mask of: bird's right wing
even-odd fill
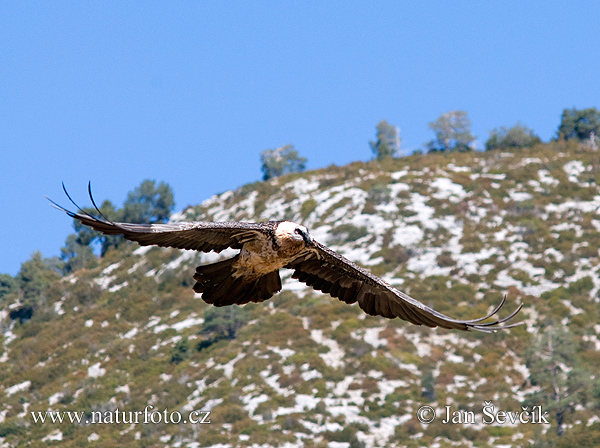
[[[264,223],[229,222],[186,222],[163,224],[140,224],[113,222],[103,217],[96,217],[82,211],[72,200],[66,191],[67,196],[81,212],[73,212],[68,210],[49,199],[53,206],[63,211],[73,218],[94,229],[108,235],[123,235],[126,239],[137,242],[141,245],[153,245],[206,252],[214,251],[219,252],[227,248],[240,249],[244,242],[251,240],[267,232],[268,224]]]

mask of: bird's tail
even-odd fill
[[[277,270],[258,278],[250,278],[242,276],[234,277],[232,266],[238,259],[239,255],[230,259],[224,260],[211,264],[197,267],[196,272],[193,277],[196,282],[192,290],[198,293],[202,293],[202,298],[205,302],[219,307],[235,304],[241,305],[250,302],[261,302],[270,298],[282,288],[281,280]]]

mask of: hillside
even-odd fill
[[[515,152],[441,153],[322,169],[251,184],[216,196],[173,216],[171,220],[258,221],[286,218],[306,225],[315,238],[439,311],[464,320],[489,313],[505,293],[509,298],[502,317],[522,302],[524,326],[494,334],[468,333],[418,327],[405,322],[367,316],[359,309],[313,291],[282,272],[284,290],[266,303],[219,309],[209,307],[191,289],[194,267],[235,253],[207,254],[126,244],[107,253],[96,265],[62,278],[54,276],[41,293],[40,307],[29,320],[11,319],[10,312],[19,308],[18,293],[1,297],[0,408],[0,446],[263,447],[309,447],[592,446],[600,445],[600,299],[600,169],[598,153],[573,144],[553,143]],[[89,420],[95,410],[110,419],[114,411],[141,412],[149,405],[162,412],[210,411],[210,424],[120,423],[34,423],[31,411],[79,411]],[[542,406],[550,423],[482,423],[484,401],[492,402],[496,410],[520,412]],[[473,410],[477,421],[441,423],[447,406],[464,418]],[[430,425],[418,422],[417,410],[426,404],[439,415]]]

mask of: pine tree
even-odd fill
[[[381,120],[376,127],[376,141],[368,142],[377,160],[382,160],[386,158],[399,156],[401,152],[401,141],[399,128],[391,125],[385,120]]]

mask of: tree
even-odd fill
[[[61,248],[61,253],[60,257],[63,262],[63,267],[62,269],[65,274],[71,273],[95,263],[96,257],[91,246],[79,243],[80,239],[77,234],[71,234],[66,238],[65,246]]]
[[[132,191],[128,193],[127,199],[124,204],[122,218],[124,222],[147,223],[166,222],[168,219],[174,207],[174,199],[172,189],[168,184],[161,182],[156,186],[155,180],[144,180],[141,184]]]
[[[399,132],[399,128],[391,125],[385,120],[381,120],[376,127],[376,141],[370,141],[369,144],[377,160],[382,160],[386,158],[399,156],[401,152],[401,140]]]
[[[505,127],[497,128],[489,132],[490,133],[490,137],[485,145],[486,151],[497,149],[512,149],[530,147],[541,142],[541,139],[533,133],[535,132],[519,123],[514,126],[509,128]]]
[[[430,151],[447,151],[451,150],[468,151],[473,149],[475,138],[471,133],[471,123],[465,111],[457,110],[444,113],[434,122],[428,124],[435,134],[436,138],[427,144]]]
[[[18,289],[18,284],[17,280],[8,274],[0,274],[0,300],[12,293],[16,292]]]
[[[190,356],[190,347],[189,342],[187,337],[178,341],[171,351],[171,361],[170,359],[171,364],[179,364]]]
[[[19,318],[22,321],[26,320],[32,316],[35,310],[37,310],[46,300],[49,287],[52,282],[60,277],[58,270],[58,263],[57,259],[51,258],[42,258],[41,252],[37,251],[32,254],[30,259],[21,264],[20,270],[16,277],[17,282],[20,290],[23,306],[10,314],[13,319]]]
[[[266,180],[286,174],[300,172],[304,171],[307,159],[303,157],[300,157],[293,145],[287,145],[274,149],[269,149],[262,151],[260,156],[261,162],[261,169],[263,173],[263,180]]]
[[[550,326],[529,347],[526,353],[526,364],[530,371],[530,380],[533,386],[538,386],[539,390],[531,395],[530,405],[541,405],[544,410],[554,413],[558,436],[563,435],[565,417],[575,409],[576,405],[585,401],[585,393],[590,387],[589,373],[585,372],[578,355],[581,350],[579,344],[567,330],[561,327],[557,328]]]
[[[435,391],[436,379],[433,373],[433,369],[429,366],[426,366],[423,370],[421,378],[421,387],[422,389],[421,396],[427,399],[431,402],[435,401],[436,396]]]
[[[238,330],[246,324],[247,318],[247,309],[235,306],[221,308],[217,307],[210,307],[205,310],[204,315],[204,320],[202,333],[206,334],[213,333],[215,340],[226,339],[235,339]]]
[[[596,141],[600,135],[600,111],[595,108],[584,109],[580,110],[575,108],[571,109],[564,109],[561,118],[561,122],[558,129],[558,135],[563,137],[566,140],[573,139],[577,139],[581,141],[589,140],[592,145],[596,145]]]

